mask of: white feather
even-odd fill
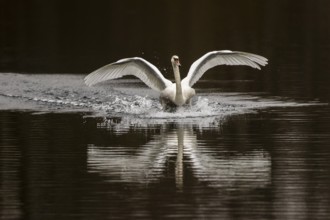
[[[118,78],[129,75],[134,75],[140,79],[147,85],[151,88],[159,92],[163,90],[172,84],[172,82],[164,78],[160,71],[152,64],[147,61],[143,59],[138,57],[133,57],[135,58],[130,58],[122,59],[114,63],[109,64],[98,69],[86,76],[84,80],[85,80],[86,85],[91,86],[96,84],[102,82]]]
[[[257,55],[249,53],[244,52],[225,50],[220,51],[213,51],[206,54],[194,62],[191,66],[187,75],[187,77],[182,80],[182,83],[188,84],[189,86],[193,86],[203,75],[209,69],[219,65],[244,65],[252,67],[260,70],[260,66],[265,66],[267,63],[267,58]]]

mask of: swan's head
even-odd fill
[[[179,59],[180,58],[176,55],[173,55],[171,59],[171,64],[172,62],[173,67],[180,67],[181,65]]]

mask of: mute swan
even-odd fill
[[[126,58],[99,68],[85,77],[85,81],[86,85],[91,86],[101,82],[122,77],[128,75],[134,75],[151,88],[159,92],[160,92],[160,99],[163,107],[172,106],[181,106],[187,103],[190,103],[191,99],[195,94],[195,91],[192,87],[203,75],[210,68],[220,65],[246,65],[260,70],[260,66],[266,66],[268,59],[264,57],[255,54],[244,52],[226,50],[214,51],[207,53],[192,64],[186,77],[181,81],[180,71],[179,70],[180,64],[179,57],[174,54],[171,59],[175,80],[175,84],[165,78],[161,73],[157,67],[140,57]]]

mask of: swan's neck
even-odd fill
[[[176,88],[176,92],[175,101],[181,104],[183,104],[183,97],[181,83],[181,79],[180,75],[179,68],[178,66],[173,66],[173,69],[175,78]]]

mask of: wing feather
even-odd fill
[[[172,82],[166,79],[161,73],[154,65],[147,61],[143,59],[138,57],[128,58],[117,61],[117,62],[106,65],[96,70],[85,77],[85,81],[86,85],[91,86],[96,84],[102,82],[118,78],[129,75],[133,75],[140,79],[148,86],[153,89],[157,91],[161,91],[172,84]]]
[[[192,64],[186,77],[182,81],[182,83],[186,83],[190,86],[193,86],[203,75],[209,69],[219,65],[244,65],[252,67],[260,70],[260,66],[264,66],[268,64],[268,59],[259,55],[254,54],[245,52],[225,50],[220,51],[216,51],[210,52],[206,54],[197,60]]]

